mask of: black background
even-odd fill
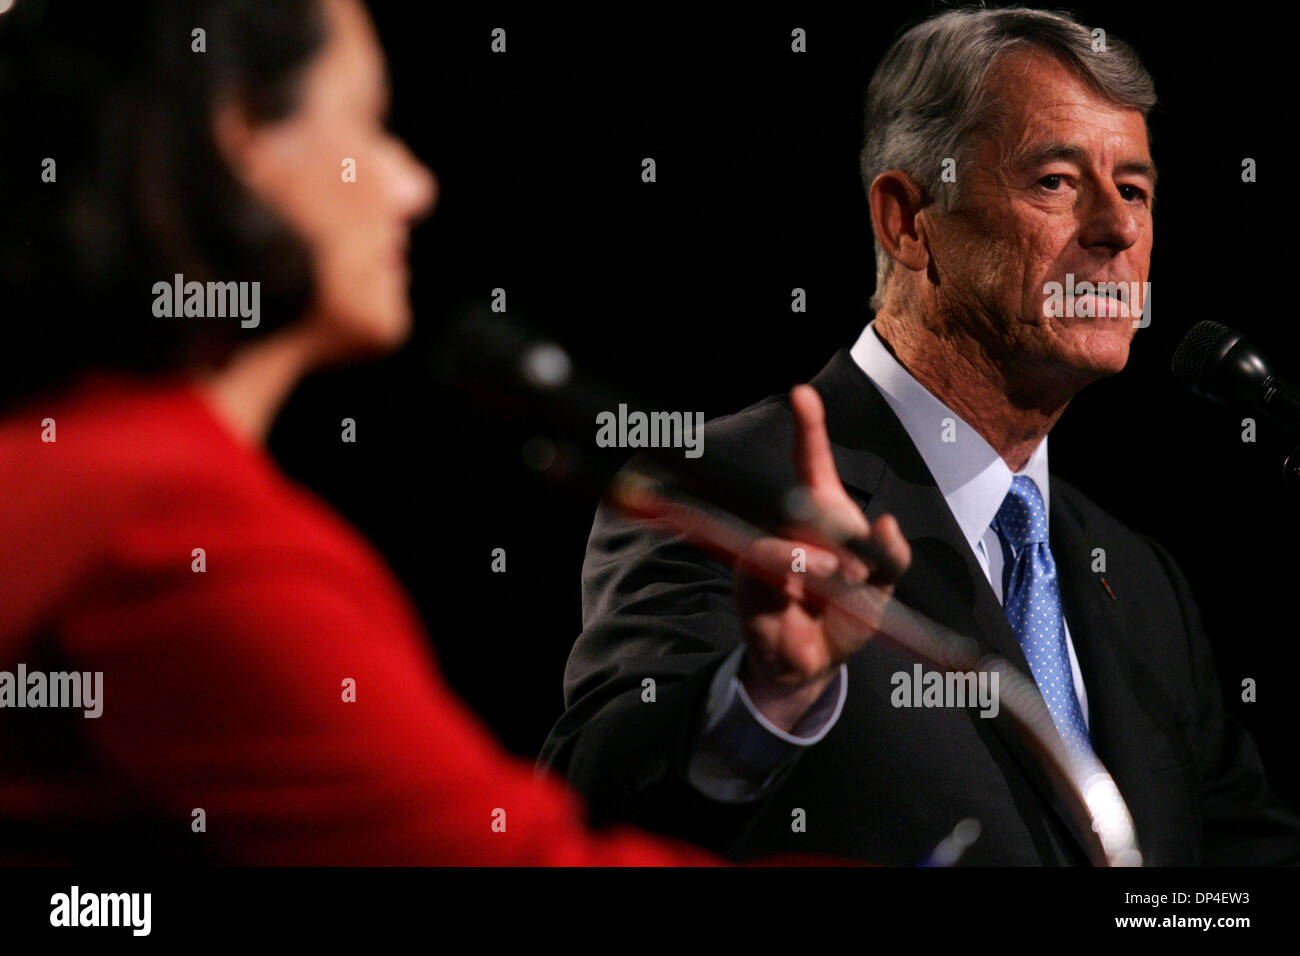
[[[857,5],[856,13],[771,4],[725,13],[636,5],[602,15],[486,7],[470,17],[433,4],[373,4],[395,87],[394,127],[440,178],[437,213],[413,235],[413,286],[418,328],[408,348],[384,361],[315,375],[290,401],[271,438],[272,451],[288,471],[332,502],[378,546],[421,608],[446,677],[511,750],[531,760],[562,707],[561,683],[566,654],[580,630],[579,571],[597,494],[587,488],[549,483],[524,467],[520,447],[541,428],[526,419],[493,417],[431,381],[428,358],[449,318],[504,287],[510,312],[564,341],[581,365],[645,407],[727,413],[812,376],[868,322],[874,275],[870,222],[857,169],[862,99],[871,71],[895,34],[938,4]],[[1181,5],[1090,4],[1076,9],[1082,21],[1133,42],[1154,77],[1161,104],[1152,120],[1153,154],[1161,172],[1154,253],[1152,326],[1138,333],[1126,371],[1081,393],[1052,432],[1051,467],[1119,518],[1170,547],[1197,591],[1231,709],[1257,737],[1274,785],[1300,805],[1300,775],[1294,768],[1296,675],[1297,495],[1282,484],[1280,464],[1291,443],[1264,421],[1256,444],[1242,442],[1240,416],[1200,403],[1170,376],[1168,359],[1186,328],[1207,317],[1241,328],[1300,379],[1290,295],[1293,186],[1277,142],[1290,123],[1291,86],[1277,83],[1291,28],[1257,5],[1197,20]],[[1258,703],[1241,703],[1239,687],[1246,676],[1258,681]],[[490,53],[490,30],[507,29],[507,54]],[[339,441],[341,418],[358,420],[358,442]],[[792,28],[808,30],[808,53],[790,52]],[[808,313],[791,314],[790,292],[807,289]],[[1242,158],[1258,161],[1259,183],[1241,182]],[[641,183],[641,159],[656,158],[658,182]],[[491,551],[506,548],[508,572],[491,573]]]

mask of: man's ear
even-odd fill
[[[884,250],[896,261],[912,271],[923,271],[929,264],[929,251],[923,223],[919,218],[924,198],[921,188],[904,171],[893,169],[878,174],[871,184],[868,196],[875,235]]]

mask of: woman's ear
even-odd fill
[[[284,145],[276,135],[277,124],[255,123],[251,121],[245,107],[233,97],[220,104],[215,111],[211,124],[213,139],[221,159],[234,176],[249,189],[259,194],[274,190],[276,186],[282,184],[293,163],[284,153]]]
[[[232,98],[228,98],[217,107],[211,122],[212,134],[218,153],[228,169],[240,180],[248,183],[251,178],[250,173],[254,162],[251,154],[255,137],[244,106]]]

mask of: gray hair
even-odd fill
[[[864,143],[860,156],[861,175],[867,191],[878,174],[891,168],[904,171],[944,210],[952,210],[960,197],[957,183],[941,181],[943,159],[952,158],[963,167],[978,136],[999,120],[999,106],[986,95],[985,80],[998,59],[1015,48],[1036,47],[1053,55],[1102,96],[1118,105],[1141,110],[1145,121],[1156,102],[1154,83],[1133,49],[1122,41],[1107,35],[1104,52],[1093,52],[1093,32],[1066,14],[1013,7],[998,9],[964,8],[942,13],[910,28],[890,47],[871,79],[866,98]],[[875,310],[883,305],[885,284],[894,261],[876,239],[876,290],[870,303]]]

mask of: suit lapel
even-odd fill
[[[1129,685],[1128,659],[1123,650],[1123,622],[1117,607],[1117,597],[1111,598],[1117,584],[1106,575],[1092,570],[1093,549],[1100,546],[1100,541],[1091,541],[1080,517],[1067,500],[1068,493],[1059,481],[1053,481],[1050,527],[1052,554],[1057,566],[1063,605],[1088,695],[1090,735],[1097,755],[1108,765],[1121,748],[1116,748],[1115,695],[1103,693],[1104,689]]]
[[[1050,534],[1061,587],[1062,601],[1087,693],[1089,731],[1095,753],[1110,772],[1139,827],[1139,837],[1160,809],[1145,805],[1150,791],[1150,770],[1138,737],[1135,700],[1121,689],[1133,687],[1123,612],[1124,602],[1136,599],[1114,567],[1105,572],[1093,571],[1093,551],[1104,543],[1086,527],[1072,499],[1072,490],[1057,480],[1052,481]]]

